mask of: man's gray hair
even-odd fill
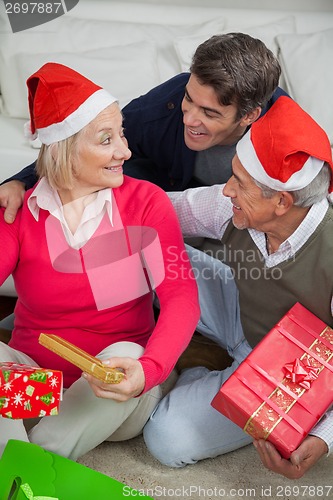
[[[320,171],[310,184],[300,190],[290,191],[293,197],[295,206],[302,207],[309,207],[321,201],[328,196],[329,188],[331,180],[331,170],[329,164],[325,163]],[[253,179],[255,183],[262,191],[264,198],[272,198],[278,191],[272,189]]]

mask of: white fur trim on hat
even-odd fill
[[[36,140],[38,136],[37,132],[36,131],[33,135],[31,128],[31,122],[29,121],[24,123],[24,137],[25,137],[31,141]]]
[[[306,187],[317,176],[324,164],[323,161],[311,156],[308,158],[301,169],[290,176],[290,177],[285,183],[271,177],[267,174],[256,153],[251,140],[251,131],[250,129],[237,144],[236,151],[239,159],[245,169],[255,180],[272,189],[279,191],[295,191]]]
[[[52,124],[46,127],[38,129],[38,137],[43,144],[48,145],[65,139],[73,135],[78,132],[87,125],[103,110],[114,102],[118,102],[116,98],[109,93],[105,89],[100,89],[95,92],[78,107],[72,114],[68,116],[61,122]]]

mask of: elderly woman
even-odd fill
[[[76,459],[105,440],[127,439],[138,435],[160,398],[160,384],[167,378],[190,339],[199,318],[199,310],[196,285],[186,253],[176,215],[165,193],[153,184],[123,176],[123,164],[131,156],[124,134],[120,109],[115,98],[86,78],[69,68],[55,63],[47,63],[28,79],[30,118],[29,129],[42,143],[37,168],[40,180],[35,188],[27,192],[22,210],[14,224],[6,224],[1,213],[0,270],[0,284],[12,273],[18,295],[15,313],[15,325],[9,345],[0,342],[0,360],[29,364],[63,371],[65,392],[58,416],[41,419],[27,434],[23,421],[0,418],[0,453],[10,438],[30,441],[69,458]],[[40,332],[56,334],[101,359],[109,366],[121,368],[125,373],[124,380],[117,384],[105,384],[80,370],[38,343]],[[160,302],[160,315],[155,325],[152,303],[154,290]]]

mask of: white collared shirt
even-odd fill
[[[205,237],[217,239],[221,239],[233,215],[231,199],[224,196],[222,192],[224,185],[215,185],[208,187],[201,187],[187,190],[183,192],[172,192],[168,194],[176,210],[185,237]],[[329,204],[326,198],[311,207],[306,216],[295,232],[291,235],[282,243],[277,251],[269,255],[267,251],[265,233],[252,229],[248,230],[254,242],[264,257],[266,266],[271,267],[275,266],[293,256],[305,243],[314,232],[323,219],[327,211]]]
[[[265,233],[251,229],[248,230],[254,242],[264,257],[266,267],[273,267],[292,257],[300,250],[322,221],[327,211],[329,204],[326,198],[325,199],[311,207],[306,216],[296,230],[279,246],[278,250],[271,254],[268,254]]]
[[[98,227],[105,213],[108,213],[110,220],[112,226],[112,190],[107,188],[80,199],[80,203],[84,206],[81,218],[74,232],[71,231],[68,216],[66,217],[66,207],[63,206],[57,191],[50,186],[46,178],[42,178],[31,194],[28,200],[28,207],[34,218],[38,221],[40,209],[46,210],[60,221],[68,245],[76,249],[81,248],[92,236]],[[71,208],[69,203],[67,209]]]

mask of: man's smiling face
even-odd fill
[[[225,106],[220,104],[214,89],[210,86],[201,84],[195,75],[191,74],[185,90],[185,95],[182,103],[182,107],[184,127],[184,139],[188,148],[197,151],[202,151],[217,145],[231,145],[238,141],[244,133],[247,126],[244,119],[236,120],[237,110],[236,104]]]
[[[233,206],[233,223],[236,228],[241,229],[251,228],[265,232],[269,230],[272,222],[275,218],[276,196],[269,198],[264,197],[262,191],[256,184],[253,179],[245,169],[239,160],[237,155],[233,158],[232,167],[233,174],[226,184],[223,189],[223,194],[231,199]]]

